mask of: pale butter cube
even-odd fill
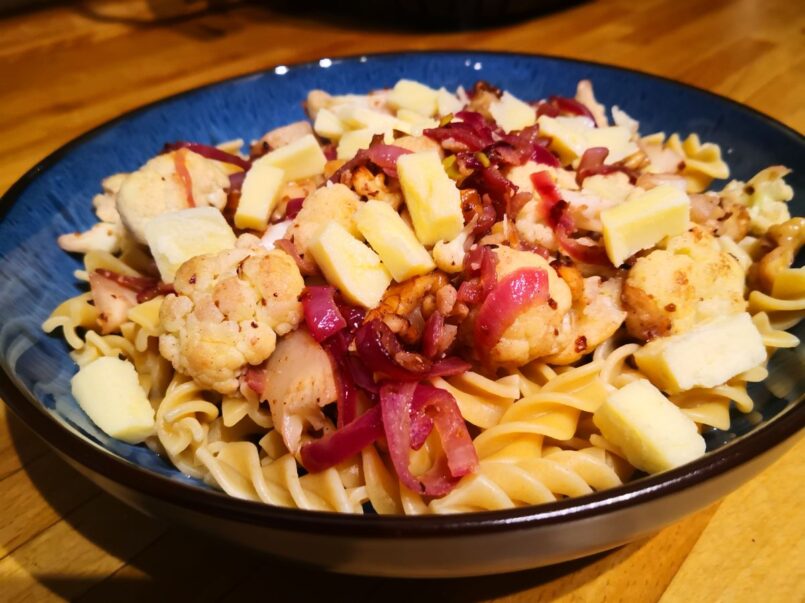
[[[285,146],[281,147],[266,154],[262,158],[267,164],[276,166],[284,170],[286,180],[292,181],[322,174],[327,160],[318,142],[313,134],[308,134]]]
[[[775,277],[772,287],[772,297],[787,299],[796,299],[805,295],[805,266],[798,268],[790,268],[781,270]]]
[[[274,209],[279,198],[279,194],[284,184],[285,171],[265,161],[267,155],[254,161],[246,175],[242,185],[241,194],[234,217],[234,224],[241,229],[251,229],[263,232],[267,227],[269,218]]]
[[[133,444],[141,442],[154,433],[155,413],[140,383],[134,366],[131,362],[114,357],[100,357],[82,368],[71,380],[72,393],[81,408],[100,429],[111,437]]]
[[[363,203],[354,215],[354,219],[360,232],[371,246],[379,255],[383,263],[396,281],[400,282],[412,277],[428,273],[434,269],[435,265],[429,253],[416,237],[414,233],[397,212],[387,202],[374,200]]]
[[[594,414],[593,421],[606,439],[621,449],[630,463],[637,468],[650,473],[656,473],[674,468],[696,459],[705,453],[705,441],[697,430],[696,424],[647,380],[641,378],[610,394],[607,399]]]
[[[313,127],[314,131],[319,135],[330,140],[338,140],[343,134],[345,130],[344,125],[336,115],[328,109],[322,107],[318,112],[315,119]]]
[[[437,91],[423,84],[412,80],[402,79],[396,83],[388,96],[388,103],[392,106],[399,109],[407,109],[418,113],[424,116],[429,117],[435,114],[437,110]]]
[[[456,95],[448,91],[446,88],[442,87],[437,92],[437,112],[439,116],[444,116],[457,113],[463,109],[463,103],[458,99]]]
[[[186,261],[199,255],[210,254],[233,248],[237,237],[219,210],[212,207],[198,207],[162,214],[149,220],[145,227],[145,237],[162,279],[166,283],[172,283],[179,267]]]
[[[698,387],[706,388],[721,385],[737,375],[757,366],[766,360],[767,355],[761,335],[753,323],[750,315],[746,312],[729,316],[722,316],[699,324],[690,330],[673,336],[658,338],[648,343],[633,355],[640,370],[659,388],[672,394]]]
[[[664,238],[684,233],[689,225],[690,201],[686,193],[673,186],[661,185],[620,204],[602,211],[601,216],[606,253],[614,266],[620,266],[628,258],[638,251],[652,247]]]
[[[492,102],[489,107],[489,112],[498,124],[507,132],[518,130],[534,125],[537,120],[536,109],[516,97],[508,92],[504,92],[499,100]]]
[[[376,253],[349,233],[344,227],[335,222],[330,222],[322,230],[309,248],[317,264],[328,282],[338,288],[348,301],[370,308],[375,307],[380,301],[391,280],[391,276]]]
[[[455,184],[448,176],[437,153],[432,151],[401,155],[396,163],[401,186],[417,237],[423,245],[430,246],[441,240],[452,240],[460,233],[463,227],[460,193]]]

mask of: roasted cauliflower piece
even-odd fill
[[[116,196],[116,206],[123,223],[139,242],[145,243],[144,227],[147,222],[155,216],[190,207],[187,191],[182,179],[177,171],[176,154],[181,152],[190,178],[193,202],[197,207],[212,206],[222,210],[226,205],[229,180],[227,173],[219,163],[192,152],[183,149],[179,151],[163,154],[153,158],[138,170],[128,175],[122,182]]]
[[[621,302],[623,280],[617,277],[604,281],[597,275],[583,279],[583,291],[581,297],[574,300],[571,316],[570,334],[565,336],[566,345],[558,353],[545,357],[547,363],[563,365],[570,364],[591,352],[600,344],[614,334],[627,318]]]
[[[332,425],[322,412],[322,407],[336,400],[337,394],[335,378],[329,356],[307,331],[299,329],[282,338],[278,343],[265,368],[265,386],[262,397],[269,405],[274,425],[281,435],[288,450],[295,454],[299,451],[303,435],[308,427],[317,430],[332,428]]]
[[[658,249],[639,259],[630,270],[624,285],[622,299],[627,312],[626,325],[630,335],[643,340],[684,332],[702,320],[744,311],[746,306],[744,296],[745,276],[737,260],[721,248],[716,240],[709,232],[697,227],[687,233],[671,238],[665,249]]]
[[[496,251],[498,262],[496,271],[498,280],[521,268],[539,268],[547,271],[549,282],[549,302],[535,304],[520,315],[504,332],[500,340],[489,353],[490,363],[501,366],[519,367],[537,358],[558,352],[565,346],[568,330],[563,327],[563,322],[570,319],[568,313],[571,307],[572,301],[570,288],[545,259],[536,253],[516,250],[508,247],[499,247]]]
[[[359,233],[352,216],[358,208],[360,202],[358,196],[343,184],[333,184],[316,190],[306,198],[300,211],[294,220],[287,235],[303,258],[307,257],[309,248],[323,227],[330,222],[336,222],[340,224],[348,231],[358,237]]]
[[[299,297],[304,287],[303,279],[295,262],[288,254],[279,250],[268,251],[260,245],[259,239],[251,235],[242,235],[235,248],[218,253],[194,257],[183,264],[177,272],[174,284],[176,294],[168,295],[162,305],[160,315],[165,332],[159,339],[160,353],[172,363],[176,370],[191,376],[201,385],[224,394],[237,392],[239,377],[248,365],[259,365],[271,355],[275,348],[277,334],[287,333],[298,325],[302,317],[302,309]]]

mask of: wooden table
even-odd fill
[[[518,24],[472,32],[418,33],[350,24],[350,20],[290,15],[251,5],[166,0],[88,1],[0,17],[0,187],[4,190],[38,160],[79,133],[136,106],[194,86],[277,64],[344,54],[401,49],[462,48],[531,51],[609,62],[679,79],[747,103],[801,131],[805,130],[805,12],[796,0],[616,0],[592,2]],[[276,562],[146,518],[103,493],[73,472],[0,404],[0,601],[74,599],[89,601],[164,599],[304,601],[323,596],[336,600],[635,601],[805,601],[805,440],[801,442],[775,465],[721,502],[645,540],[587,560],[510,576],[430,582],[398,581],[328,575]]]

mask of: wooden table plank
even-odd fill
[[[273,12],[261,5],[244,4],[163,21],[166,9],[196,13],[206,0],[186,4],[172,0],[87,0],[83,3],[58,5],[0,19],[0,192],[42,157],[81,132],[140,105],[195,86],[269,66],[331,56],[398,49],[466,48],[539,52],[614,63],[686,81],[750,104],[801,131],[805,130],[805,15],[800,2],[741,0],[599,0],[519,23],[476,31],[418,32],[372,27],[342,18]],[[271,596],[273,601],[326,597],[330,600],[507,601],[597,601],[614,598],[654,601],[664,592],[667,600],[803,600],[805,556],[801,537],[805,530],[804,494],[802,489],[804,442],[769,470],[715,506],[666,529],[654,537],[590,559],[514,575],[464,580],[417,582],[326,575],[310,569],[277,562],[201,536],[171,529],[129,510],[79,476],[2,409],[0,413],[0,597],[4,600],[142,600],[150,598],[229,600]]]

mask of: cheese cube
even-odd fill
[[[594,127],[594,123],[588,118],[583,116],[573,117],[562,116],[554,118],[542,114],[538,119],[540,135],[552,139],[549,148],[559,155],[561,161],[565,165],[580,157],[588,147],[587,136]]]
[[[433,118],[425,117],[418,113],[407,109],[399,109],[396,116],[401,120],[409,124],[411,128],[411,135],[416,136],[420,136],[425,128],[438,128],[439,122]]]
[[[285,175],[283,170],[265,161],[267,155],[255,160],[246,175],[242,185],[241,194],[234,217],[235,226],[241,229],[249,229],[264,231],[267,227],[269,218],[279,198],[279,194],[283,186]]]
[[[162,279],[166,283],[172,283],[179,267],[187,260],[198,255],[216,253],[234,247],[236,240],[235,234],[219,210],[212,207],[198,207],[162,214],[149,220],[145,227],[145,237]]]
[[[313,129],[320,136],[332,140],[338,140],[343,134],[345,129],[344,125],[333,112],[325,108],[320,108],[315,119]]]
[[[349,233],[345,228],[336,222],[330,222],[321,231],[309,249],[328,282],[338,288],[348,301],[369,308],[375,307],[380,301],[391,280],[391,276],[376,253]]]
[[[268,153],[261,158],[268,164],[284,169],[286,180],[292,181],[310,177],[323,173],[327,160],[318,142],[313,134],[308,134],[291,143]]]
[[[463,104],[457,97],[456,95],[448,91],[446,88],[442,87],[437,92],[437,111],[438,115],[443,116],[456,113],[462,110]]]
[[[407,109],[418,113],[424,116],[429,117],[435,114],[437,109],[437,91],[423,84],[412,80],[402,79],[393,87],[388,96],[388,103],[393,107],[400,109]]]
[[[153,433],[155,422],[155,413],[140,383],[135,367],[131,362],[110,356],[98,358],[82,368],[71,380],[72,393],[81,408],[100,429],[111,437],[133,444],[141,442]]]
[[[411,277],[427,273],[434,269],[435,265],[429,253],[416,237],[414,233],[397,212],[385,201],[369,201],[362,204],[354,216],[358,228],[364,237],[379,255],[383,263],[396,281],[400,282]]]
[[[637,145],[631,141],[631,133],[628,128],[621,126],[615,126],[596,128],[594,123],[588,118],[584,116],[569,117],[561,116],[554,118],[543,115],[538,120],[541,135],[551,138],[550,149],[556,152],[564,164],[569,164],[581,157],[588,148],[597,147],[605,147],[610,151],[604,163],[611,164],[621,160],[638,150]]]
[[[537,120],[536,109],[516,97],[508,92],[504,92],[499,100],[492,102],[489,107],[489,112],[498,124],[507,132],[519,130],[535,124]]]
[[[601,212],[605,247],[608,257],[616,267],[621,265],[625,260],[638,251],[652,247],[664,238],[684,233],[689,226],[690,201],[687,195],[676,187],[668,185],[661,185],[631,199]]]
[[[805,267],[790,268],[779,271],[775,277],[772,287],[772,296],[784,299],[794,299],[801,298],[805,293]]]
[[[410,133],[410,124],[403,121],[392,115],[371,109],[363,106],[355,105],[343,105],[332,108],[337,117],[349,128],[354,129],[367,129],[376,133],[394,130],[399,130],[405,133]]]
[[[594,414],[593,421],[606,439],[621,449],[631,464],[640,469],[649,473],[665,471],[692,461],[705,453],[705,441],[698,432],[695,423],[648,381],[641,378],[610,394],[607,399]]]
[[[749,314],[745,312],[729,316],[722,316],[700,323],[691,330],[673,336],[658,338],[648,343],[635,353],[634,358],[639,368],[658,387],[671,394],[699,387],[713,387],[724,383],[733,377],[762,363],[767,358],[761,335],[753,323]]]
[[[441,240],[452,240],[461,232],[463,225],[460,194],[454,182],[446,173],[438,154],[434,152],[422,152],[403,155],[396,161],[401,186],[417,237],[422,244],[429,246]]]
[[[368,149],[373,138],[377,133],[369,129],[362,129],[345,132],[342,136],[339,141],[336,152],[338,160],[348,160],[353,158],[360,149]]]
[[[622,160],[638,150],[637,144],[631,141],[632,133],[628,128],[620,126],[611,126],[609,127],[593,128],[587,132],[587,148],[598,147],[606,147],[609,151],[605,161],[606,164],[611,164]]]

